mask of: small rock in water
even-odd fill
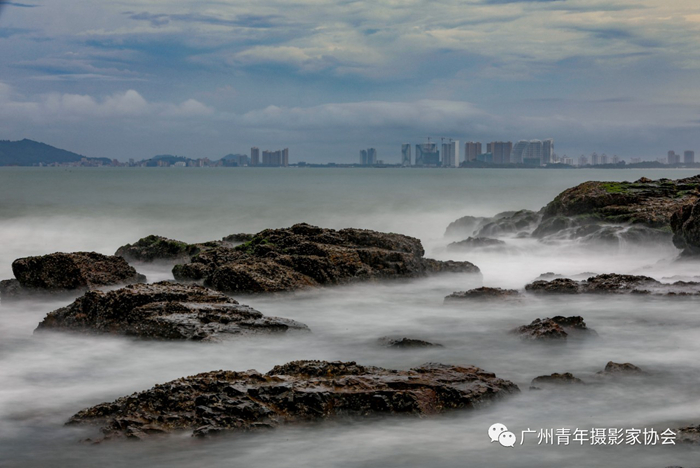
[[[482,237],[470,237],[464,240],[448,244],[447,249],[452,251],[467,250],[498,246],[507,245],[504,241],[497,239]]]
[[[378,343],[383,346],[391,348],[418,348],[439,347],[443,347],[443,345],[429,342],[417,339],[406,338],[402,338],[398,339],[387,337],[383,337],[378,339]]]
[[[445,297],[445,302],[479,299],[505,299],[519,297],[520,293],[516,290],[486,287],[481,287],[465,291],[459,292],[455,292]]]
[[[596,375],[614,377],[634,375],[649,375],[640,368],[630,363],[616,363],[610,360],[605,367],[604,371],[599,371]]]
[[[530,390],[538,390],[544,387],[576,385],[585,385],[585,383],[580,379],[574,376],[570,373],[555,373],[548,375],[538,376],[531,381]]]
[[[565,340],[570,336],[595,336],[598,334],[593,330],[588,328],[585,323],[583,318],[579,316],[564,317],[562,316],[556,316],[551,318],[539,319],[534,320],[531,324],[518,327],[510,332],[519,336],[521,339],[542,341],[553,340]]]
[[[193,435],[200,436],[226,431],[247,431],[259,428],[273,428],[282,424],[352,416],[359,417],[394,414],[429,415],[457,409],[475,409],[519,391],[517,385],[474,366],[464,367],[431,363],[406,371],[389,370],[377,367],[361,366],[353,362],[295,361],[274,368],[265,375],[253,370],[244,372],[215,371],[179,379],[81,411],[72,417],[68,423],[99,425],[105,439],[120,437],[142,439],[165,432],[188,431]]]
[[[650,294],[670,296],[700,295],[700,283],[679,281],[668,284],[662,283],[650,277],[638,275],[608,274],[600,274],[581,281],[577,281],[567,278],[557,278],[550,281],[538,280],[525,286],[526,291],[545,294]]]

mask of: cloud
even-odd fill
[[[25,119],[36,122],[50,122],[60,120],[77,121],[90,119],[148,118],[152,117],[175,118],[195,118],[214,114],[214,109],[194,99],[190,99],[178,104],[147,101],[142,95],[133,89],[98,98],[88,95],[64,93],[49,93],[30,99],[15,95],[11,87],[0,82],[0,115],[6,118]]]

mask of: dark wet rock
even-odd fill
[[[474,409],[519,391],[515,384],[476,367],[462,367],[431,363],[404,372],[357,365],[353,362],[296,361],[274,368],[265,375],[253,370],[244,372],[214,371],[172,381],[141,392],[83,410],[72,417],[68,424],[90,424],[100,426],[105,438],[123,437],[141,439],[157,434],[184,431],[200,436],[227,431],[247,431],[262,428],[273,428],[282,424],[345,417],[363,417],[392,414],[429,415],[457,409]]]
[[[382,346],[393,348],[398,348],[402,349],[411,348],[422,348],[439,347],[443,347],[443,345],[429,342],[417,339],[407,338],[402,338],[398,339],[389,337],[383,337],[378,339],[378,343]]]
[[[648,375],[642,369],[630,363],[616,363],[610,360],[606,365],[604,370],[597,373],[597,375],[601,376],[610,377],[633,376]]]
[[[574,337],[597,336],[597,333],[593,330],[588,328],[583,318],[579,316],[564,317],[562,316],[554,316],[556,317],[542,319],[538,318],[528,325],[521,326],[511,331],[512,334],[516,334],[523,340],[545,341],[554,340],[565,340],[570,336]]]
[[[116,251],[115,255],[122,257],[129,261],[149,262],[160,261],[178,261],[186,260],[202,251],[206,246],[206,244],[191,244],[155,235],[150,235],[139,240],[133,244],[127,244],[121,247]],[[215,246],[210,243],[210,247]]]
[[[470,250],[497,246],[501,246],[506,244],[504,241],[497,239],[482,237],[470,237],[464,240],[448,244],[447,249],[453,251],[466,250]]]
[[[532,380],[530,389],[541,389],[544,387],[563,386],[574,385],[585,385],[585,383],[580,379],[574,376],[570,373],[555,373],[548,375],[538,376]]]
[[[538,225],[541,219],[541,214],[528,210],[521,210],[516,212],[510,213],[504,216],[497,215],[495,219],[481,226],[474,234],[477,237],[499,237],[507,235],[511,235],[521,233],[531,233]]]
[[[700,199],[692,204],[687,204],[682,206],[672,215],[670,223],[673,234],[673,242],[676,247],[683,250],[682,257],[696,257],[700,256]]]
[[[289,330],[309,330],[306,326],[292,320],[265,316],[256,310],[242,304],[221,293],[198,286],[162,282],[153,284],[139,284],[108,292],[90,291],[68,306],[49,313],[39,325],[37,331],[56,330],[86,333],[127,335],[156,339],[181,340],[212,340],[224,335],[234,335],[285,332]]]
[[[526,290],[534,293],[567,294],[651,294],[672,296],[677,295],[694,295],[700,293],[700,283],[680,281],[672,283],[662,283],[650,277],[637,275],[602,274],[594,276],[582,281],[577,281],[567,278],[556,278],[550,281],[542,280],[535,281],[525,286]]]
[[[68,292],[81,291],[107,286],[144,282],[146,277],[140,274],[121,257],[104,255],[94,252],[76,252],[74,253],[56,253],[40,256],[21,258],[14,261],[12,267],[16,280],[3,281],[0,285],[0,294],[4,299],[9,298],[35,294],[59,294]]]
[[[695,426],[692,425],[680,428],[675,431],[677,435],[676,442],[680,443],[696,445],[700,445],[700,425]]]
[[[579,282],[566,278],[556,278],[550,281],[542,280],[538,280],[525,286],[526,291],[541,293],[566,294],[575,294],[580,293]]]
[[[195,255],[190,264],[176,265],[173,269],[174,278],[183,281],[194,281],[203,280],[205,285],[224,292],[256,293],[290,291],[322,285],[334,285],[361,281],[420,277],[437,273],[479,273],[479,268],[468,262],[439,261],[424,258],[424,250],[419,240],[405,235],[357,229],[331,230],[305,224],[298,224],[286,229],[269,229],[256,234],[252,240],[234,248],[220,247]]]
[[[507,299],[521,296],[517,290],[486,287],[481,287],[465,291],[459,292],[455,292],[445,297],[445,302],[479,299]]]

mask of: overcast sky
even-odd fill
[[[374,146],[385,162],[399,162],[401,142],[419,143],[429,136],[481,141],[555,138],[555,152],[574,156],[595,151],[649,159],[665,156],[666,151],[700,150],[700,2],[696,0],[469,0],[465,1],[379,0],[368,1],[278,0],[233,1],[137,0],[113,1],[77,0],[21,0],[0,5],[0,139],[31,138],[93,157],[142,158],[164,153],[217,159],[227,153],[248,153],[251,145],[266,149],[290,148],[290,160],[356,162],[360,148]]]

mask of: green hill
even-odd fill
[[[25,139],[20,141],[16,141],[0,140],[0,166],[29,166],[42,164],[63,163],[67,163],[79,161],[86,156],[64,150],[42,143],[31,140]],[[87,159],[101,161],[106,164],[110,161],[105,158],[89,158]]]

